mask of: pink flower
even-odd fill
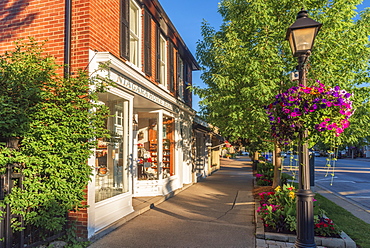
[[[337,128],[336,131],[336,135],[338,135],[344,132],[344,129],[342,128]]]
[[[318,125],[322,128],[326,128],[327,126],[327,122],[322,122]]]

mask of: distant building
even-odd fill
[[[193,124],[193,168],[195,179],[193,179],[197,181],[210,175],[215,171],[220,169],[220,162],[221,150],[224,145],[224,139],[217,133],[217,129],[213,128],[210,124],[206,122],[197,116],[195,116]]]
[[[195,112],[192,108],[192,96],[187,87],[192,84],[192,72],[200,68],[174,26],[157,0],[36,0],[28,1],[10,0],[0,2],[0,7],[3,11],[0,21],[1,34],[0,39],[1,52],[13,48],[13,42],[20,38],[35,37],[37,41],[47,40],[46,51],[57,58],[57,62],[61,64],[66,63],[70,65],[70,72],[75,72],[79,69],[86,69],[93,73],[101,63],[110,61],[109,70],[101,74],[110,78],[117,84],[106,93],[100,95],[100,102],[108,106],[114,116],[107,121],[107,128],[115,135],[113,141],[99,140],[99,147],[88,162],[94,167],[91,181],[88,186],[86,204],[91,207],[70,216],[77,219],[79,236],[90,238],[114,222],[133,211],[132,197],[163,195],[173,191],[193,182],[192,153],[192,125]]]

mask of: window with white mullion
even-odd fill
[[[159,55],[160,53],[160,84],[161,84],[166,87],[167,87],[167,56],[166,41],[165,39],[161,34],[160,39],[160,45],[159,47],[160,51]]]
[[[139,20],[140,22],[140,16],[139,12],[140,10],[138,6],[132,1],[131,0],[130,7],[130,20],[129,24],[130,28],[130,62],[137,66],[139,66],[139,57],[140,51],[139,47],[140,41],[140,31],[139,29],[140,25]]]
[[[180,99],[184,99],[184,64],[181,58],[179,58],[178,61],[178,91],[179,97]]]

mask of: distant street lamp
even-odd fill
[[[315,194],[311,191],[310,184],[309,151],[308,150],[307,137],[308,135],[307,130],[301,130],[299,137],[298,153],[299,163],[299,188],[296,194],[297,198],[297,239],[294,247],[301,248],[316,247],[314,236],[313,196]],[[308,18],[307,11],[303,9],[298,13],[296,21],[287,29],[286,40],[288,40],[294,57],[298,57],[299,84],[307,87],[306,76],[306,63],[307,59],[311,54],[311,52],[315,38],[322,24]]]

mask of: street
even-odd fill
[[[325,166],[327,157],[315,157],[315,185],[333,192],[350,201],[353,202],[366,211],[370,212],[370,182],[369,178],[370,174],[370,159],[352,159],[346,158],[337,160],[335,165],[334,176],[332,176],[333,170]],[[289,170],[293,172],[298,169],[295,167],[289,168],[290,161],[289,156],[283,162],[285,170]],[[295,165],[295,160],[293,160],[293,165]]]

